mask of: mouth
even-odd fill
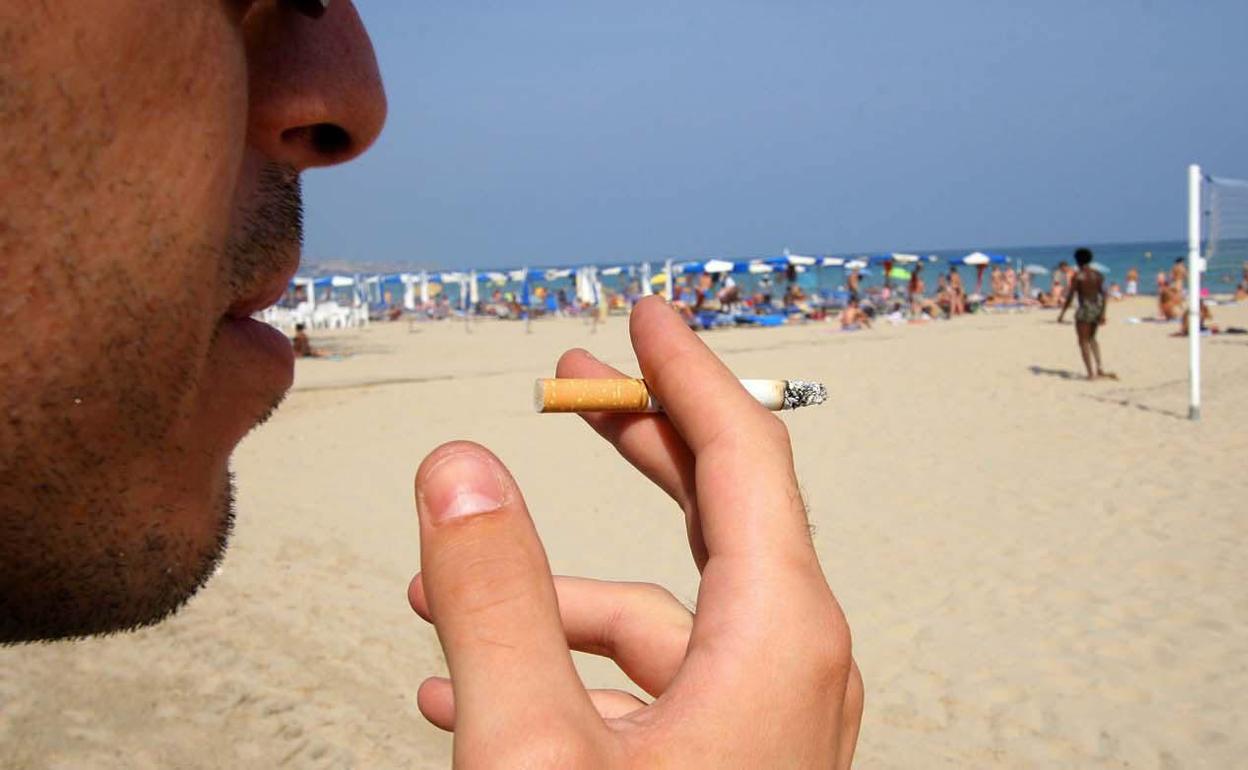
[[[277,303],[285,293],[299,266],[299,258],[297,252],[294,257],[283,261],[286,267],[255,290],[240,298],[227,308],[224,318],[233,320],[245,319]]]
[[[224,453],[232,452],[236,444],[272,411],[273,407],[292,386],[294,378],[294,353],[291,343],[280,330],[258,319],[245,316],[240,318],[223,317],[216,327],[204,383],[206,423],[203,430]]]
[[[291,342],[282,331],[263,321],[248,316],[224,318],[220,326],[220,335],[243,354],[248,362],[246,369],[248,378],[255,377],[259,386],[272,386],[265,389],[286,391],[293,382],[294,353]]]
[[[276,303],[282,298],[299,266],[299,247],[295,245],[280,263],[282,267],[263,282],[234,301],[225,311],[218,325],[217,344],[228,361],[228,367],[235,373],[233,387],[254,392],[268,402],[279,397],[292,386],[294,374],[294,356],[291,342],[281,330],[252,316]]]

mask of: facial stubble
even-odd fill
[[[145,361],[128,368],[106,360],[101,366],[114,372],[116,442],[81,441],[79,425],[56,411],[65,409],[59,398],[18,419],[11,410],[8,428],[15,430],[16,447],[43,440],[42,451],[15,451],[0,468],[0,553],[8,564],[0,565],[0,644],[72,638],[125,631],[161,622],[181,608],[214,574],[229,543],[235,517],[233,475],[220,472],[218,487],[203,501],[204,489],[178,488],[178,469],[190,464],[212,465],[214,460],[169,440],[179,420],[187,416],[173,406],[183,394],[195,391],[194,368],[182,365],[159,371]],[[226,244],[219,258],[226,281],[236,295],[266,275],[282,270],[292,251],[297,254],[302,238],[302,208],[298,176],[292,169],[270,164],[261,168],[253,208],[242,213],[240,233]],[[109,472],[114,448],[129,443],[163,448],[160,467],[134,478]],[[144,318],[136,351],[165,342],[153,336],[153,328],[171,328],[183,314],[171,311],[169,318]],[[128,509],[135,486],[160,490],[159,501],[140,512]],[[208,537],[178,524],[179,518],[204,509],[211,518]],[[268,419],[283,399],[281,395],[256,418],[256,425]],[[115,317],[134,318],[136,309],[125,306]],[[216,337],[216,327],[203,344],[211,347]],[[184,346],[194,341],[178,336]]]

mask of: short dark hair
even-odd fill
[[[302,323],[298,323],[295,325],[295,329],[297,332],[306,330],[305,329],[305,325]]]
[[[1074,258],[1076,263],[1080,266],[1085,266],[1089,264],[1093,261],[1093,255],[1090,249],[1084,248],[1080,248],[1075,251]]]

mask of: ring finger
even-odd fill
[[[657,697],[665,691],[683,663],[693,623],[693,614],[670,593],[661,587],[653,584],[603,581],[557,575],[554,580],[560,616],[570,649],[611,658],[629,678],[646,692]],[[420,574],[409,585],[409,603],[420,616],[432,622]]]

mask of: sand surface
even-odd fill
[[[1121,382],[1081,382],[1073,328],[1053,325],[1053,313],[1006,314],[844,335],[829,324],[710,333],[705,338],[741,376],[821,378],[833,389],[832,405],[787,416],[825,570],[849,617],[868,692],[858,767],[1231,768],[1248,757],[1248,476],[1248,434],[1241,426],[1248,400],[1248,337],[1205,340],[1205,420],[1193,425],[1186,417],[1186,342],[1166,336],[1172,327],[1124,322],[1153,308],[1142,301],[1113,305],[1102,345]],[[414,705],[421,678],[445,671],[435,634],[405,606],[404,588],[420,562],[410,479],[423,454],[445,440],[468,437],[493,447],[519,478],[557,572],[658,582],[691,600],[697,586],[678,511],[574,417],[533,415],[531,380],[549,374],[561,350],[578,345],[634,372],[624,319],[614,318],[595,334],[578,320],[535,324],[532,335],[515,323],[388,325],[313,337],[351,355],[341,360],[300,361],[295,390],[274,419],[247,439],[236,454],[239,522],[221,573],[179,616],[158,627],[118,638],[0,650],[0,766],[7,768],[448,767],[450,738],[426,724]],[[591,685],[621,686],[623,678],[608,664],[578,657]],[[1218,309],[1217,321],[1248,326],[1248,307]]]

